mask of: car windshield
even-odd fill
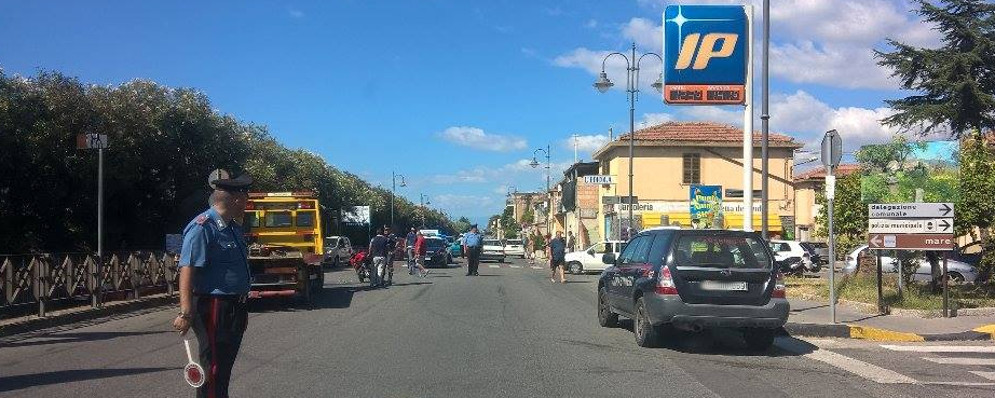
[[[760,240],[750,236],[728,235],[691,235],[680,237],[674,249],[674,260],[677,266],[759,269],[771,267],[771,261],[764,243]]]

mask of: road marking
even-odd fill
[[[521,266],[515,265],[510,265],[510,268],[517,269],[522,268]]]
[[[542,270],[544,268],[540,266],[531,266],[532,269],[538,270]]]
[[[995,372],[975,371],[969,371],[972,373],[978,376],[986,379],[995,381]]]
[[[995,359],[987,358],[942,358],[924,357],[923,360],[941,364],[960,365],[964,365],[995,366]]]
[[[489,268],[500,268],[500,266],[499,265],[495,265],[491,264],[493,265],[488,265]]]
[[[954,346],[932,345],[881,345],[881,347],[894,351],[905,352],[932,353],[995,353],[995,346]]]
[[[882,384],[919,384],[916,380],[910,377],[891,370],[887,369],[833,352],[822,348],[818,348],[813,351],[809,352],[811,346],[802,344],[796,340],[778,338],[778,346],[789,351],[801,354],[805,357],[828,364],[832,366],[872,381]]]

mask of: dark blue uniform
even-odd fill
[[[199,342],[199,359],[207,375],[207,381],[197,392],[197,397],[227,397],[231,373],[247,323],[246,296],[250,287],[247,246],[240,225],[229,220],[223,220],[214,209],[202,213],[185,227],[179,267],[194,266],[193,288],[196,299],[196,312],[192,326]]]

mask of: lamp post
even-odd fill
[[[538,152],[542,151],[545,155],[546,163],[545,167],[546,171],[546,193],[547,197],[546,222],[547,234],[551,233],[550,220],[552,206],[552,197],[550,193],[550,148],[548,143],[546,149],[538,148],[534,150],[532,162],[529,165],[534,168],[540,166],[536,156]]]
[[[423,194],[419,194],[420,196],[421,226],[424,230],[426,226],[425,223],[426,216],[425,214],[427,205],[431,205],[430,201],[428,200],[428,196]]]
[[[620,52],[614,52],[605,56],[602,63],[602,70],[597,81],[593,85],[601,94],[606,92],[615,84],[609,80],[605,71],[606,60],[615,55],[621,56],[626,61],[627,71],[626,91],[628,94],[630,123],[629,146],[629,158],[628,223],[630,232],[634,223],[633,210],[634,130],[634,105],[637,100],[640,64],[645,56],[655,56],[662,65],[663,61],[661,55],[651,52],[642,54],[637,58],[635,43],[633,43],[631,49],[631,58]],[[651,86],[658,92],[662,92],[662,68],[658,78]]]
[[[394,207],[395,209],[394,201],[395,193],[397,182],[397,178],[400,177],[400,187],[405,187],[406,185],[403,175],[397,174],[392,171],[392,182],[390,212],[390,225],[392,230],[396,230],[396,226],[394,223]]]

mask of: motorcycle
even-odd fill
[[[359,250],[350,258],[349,262],[357,274],[360,283],[364,283],[370,278],[370,270],[372,266],[372,257],[369,256],[366,250]]]
[[[791,257],[777,262],[780,267],[782,273],[786,275],[794,275],[799,276],[803,275],[806,270],[806,267],[801,258],[797,257]]]

